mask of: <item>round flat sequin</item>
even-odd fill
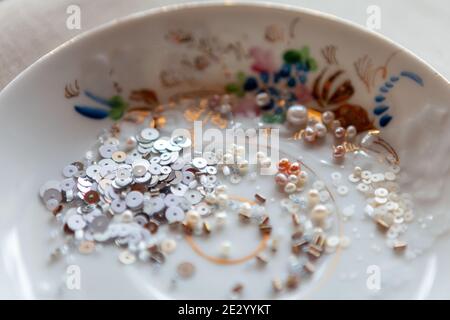
[[[169,207],[174,206],[180,205],[179,204],[181,200],[180,197],[176,196],[172,194],[168,194],[164,199],[164,204]]]
[[[88,203],[90,204],[94,204],[100,201],[100,197],[97,191],[91,190],[92,191],[88,191],[84,196],[84,200]]]
[[[361,172],[361,178],[364,179],[370,179],[372,175],[372,173],[370,172],[371,171],[365,170]]]
[[[153,147],[157,150],[159,151],[163,151],[167,148],[168,144],[168,141],[164,140],[159,140],[155,141],[155,142]]]
[[[191,141],[188,137],[180,136],[178,136],[171,139],[172,143],[177,145],[181,147],[182,148],[186,148],[190,147],[192,142]]]
[[[164,175],[170,174],[172,171],[171,167],[167,166],[162,166],[160,169],[160,173]]]
[[[180,263],[177,268],[177,272],[181,278],[188,278],[192,277],[195,272],[195,267],[192,263],[188,262],[182,262],[184,263]]]
[[[90,165],[86,170],[86,172],[87,176],[93,179],[95,179],[100,173],[101,167],[98,165]]]
[[[158,212],[162,210],[165,206],[163,199],[159,197],[154,197],[156,198],[151,198],[149,201],[150,205],[152,206],[153,212]]]
[[[95,249],[95,243],[92,241],[82,241],[79,246],[78,249],[80,253],[85,254],[91,254]]]
[[[183,178],[182,180],[183,184],[188,185],[193,181],[195,180],[195,176],[192,172],[186,171],[183,174]]]
[[[185,213],[184,212],[181,208],[172,206],[172,207],[167,208],[165,212],[165,216],[169,223],[178,222],[179,222],[183,221],[185,217]]]
[[[174,186],[171,186],[171,188],[170,188],[172,193],[177,196],[184,196],[185,194],[188,190],[188,186],[187,186],[183,184],[178,184]]]
[[[106,231],[108,227],[110,221],[109,220],[106,216],[98,216],[93,219],[90,225],[91,230],[96,233],[102,233]]]
[[[174,252],[177,246],[177,244],[175,240],[171,239],[164,239],[161,243],[160,248],[161,246],[161,251],[165,254],[169,254]]]
[[[113,160],[118,163],[121,163],[125,161],[126,159],[126,153],[122,151],[117,151],[112,154],[112,160]]]
[[[71,178],[69,178],[62,181],[60,186],[61,190],[67,191],[71,191],[74,190],[75,186],[76,186],[75,181]]]
[[[370,189],[370,188],[367,184],[361,183],[357,185],[357,190],[358,190],[364,193],[369,191]]]
[[[99,154],[104,158],[111,158],[113,154],[113,153],[117,151],[117,146],[113,145],[103,145],[99,147]]]
[[[125,200],[126,204],[129,208],[136,208],[140,207],[143,203],[144,199],[144,197],[142,193],[138,191],[132,191],[128,193]]]
[[[387,189],[383,188],[377,188],[374,193],[376,197],[381,197],[383,198],[387,197],[389,193]]]
[[[124,264],[127,265],[133,264],[136,260],[136,256],[134,254],[127,250],[125,250],[119,254],[119,261]]]
[[[200,203],[203,198],[202,194],[198,191],[194,190],[188,190],[185,194],[184,196],[190,203],[194,205]]]
[[[389,181],[395,181],[396,177],[396,174],[393,172],[388,171],[387,173],[386,171],[384,175],[386,180]]]
[[[158,164],[151,164],[149,170],[149,172],[153,175],[159,175],[161,172],[161,166]]]
[[[155,140],[159,138],[159,134],[158,130],[157,130],[153,128],[145,128],[147,129],[143,129],[140,134],[142,138],[146,140],[151,141]]]
[[[242,179],[241,176],[237,175],[238,174],[234,174],[230,176],[230,181],[232,184],[236,184],[240,183]]]
[[[207,163],[207,165],[211,165],[209,166],[216,165],[218,162],[218,160],[216,156],[213,152],[205,152],[203,155],[203,156]]]
[[[116,199],[112,201],[111,205],[111,209],[115,214],[119,214],[125,211],[126,209],[126,202],[122,200],[118,199]]]
[[[63,174],[66,178],[70,178],[77,174],[79,170],[76,166],[71,164],[63,168]]]
[[[141,177],[145,175],[147,171],[147,168],[145,166],[141,165],[137,165],[133,167],[133,175],[136,177]]]
[[[339,195],[343,196],[347,195],[349,191],[347,186],[341,185],[337,187],[337,191]]]
[[[203,158],[197,157],[192,160],[192,163],[196,168],[201,169],[205,168],[207,165],[207,161]]]
[[[81,215],[76,214],[72,214],[67,220],[67,225],[70,229],[74,231],[83,229],[86,225],[86,223]]]
[[[333,172],[331,175],[332,180],[338,181],[342,179],[342,174],[339,172]]]

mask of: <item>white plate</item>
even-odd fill
[[[246,281],[245,298],[267,299],[276,297],[270,294],[270,272],[253,271],[247,264],[227,267],[208,264],[180,240],[178,253],[157,271],[146,265],[123,266],[117,260],[117,248],[107,248],[91,256],[72,255],[63,262],[48,264],[48,256],[55,243],[49,238],[55,224],[37,196],[39,188],[48,179],[59,178],[59,170],[67,163],[79,158],[90,147],[100,130],[111,125],[111,119],[93,120],[76,112],[74,106],[102,107],[84,94],[86,90],[106,99],[116,94],[118,86],[126,100],[131,91],[141,88],[153,89],[161,102],[177,93],[201,89],[223,90],[226,84],[236,82],[235,73],[242,70],[247,78],[253,75],[251,67],[279,70],[285,50],[309,47],[309,57],[315,60],[318,69],[308,71],[304,89],[311,91],[314,80],[324,71],[324,78],[339,70],[343,71],[339,81],[349,80],[354,92],[332,108],[341,108],[345,103],[355,110],[364,110],[357,119],[372,122],[398,152],[406,179],[405,190],[415,196],[417,215],[425,226],[415,239],[423,246],[423,253],[412,259],[396,256],[387,248],[371,222],[357,217],[345,224],[345,232],[353,239],[350,248],[328,258],[312,280],[302,284],[299,290],[282,294],[282,298],[449,298],[450,284],[446,271],[450,266],[448,237],[438,236],[448,230],[450,179],[449,172],[450,94],[448,81],[410,52],[377,35],[330,16],[296,8],[267,5],[185,5],[154,10],[113,22],[72,40],[43,57],[8,85],[0,94],[2,143],[1,180],[0,190],[2,213],[0,231],[0,298],[228,298],[227,292],[238,281]],[[176,263],[188,259],[198,265],[195,278],[180,283],[176,290],[169,289]],[[68,290],[65,285],[67,265],[80,265],[82,284],[81,290]],[[381,273],[381,291],[372,291],[368,285],[370,266],[378,266]],[[248,234],[237,232],[229,234],[242,250],[251,250],[252,242]],[[309,166],[316,168],[326,180],[333,168],[323,168],[307,157]],[[99,117],[109,114],[79,107],[81,113]],[[390,107],[378,116],[373,110],[381,105]],[[281,259],[271,270],[276,273],[286,261]],[[318,107],[317,99],[310,99],[305,104]],[[297,150],[290,148],[290,153],[296,157]],[[379,91],[387,81],[389,87]]]

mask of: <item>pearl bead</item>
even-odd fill
[[[225,225],[227,221],[227,216],[226,212],[219,212],[215,215],[216,221],[216,225],[219,227],[221,227]]]
[[[216,204],[217,202],[217,198],[214,194],[210,193],[208,193],[205,197],[205,201],[209,204]]]
[[[186,220],[189,225],[193,226],[197,225],[200,220],[200,215],[198,211],[194,210],[189,210],[186,214]]]
[[[295,184],[291,182],[289,182],[285,185],[284,190],[287,193],[291,193],[295,192],[297,188]]]
[[[346,131],[343,127],[339,127],[334,130],[334,134],[337,139],[341,139],[345,137]]]
[[[335,116],[333,112],[331,111],[327,111],[322,114],[322,120],[325,125],[330,125],[335,118]]]
[[[137,141],[135,137],[132,136],[127,139],[125,144],[125,148],[127,151],[132,150],[137,146]]]
[[[315,206],[311,212],[311,218],[314,224],[318,226],[322,226],[324,223],[326,218],[328,217],[329,211],[326,206],[319,204]]]
[[[357,130],[355,126],[351,125],[347,127],[346,131],[346,135],[349,140],[351,140],[355,138],[357,134]]]
[[[275,181],[277,185],[282,186],[286,185],[288,183],[288,179],[286,175],[282,173],[278,173],[275,177]]]
[[[247,202],[243,202],[242,204],[241,202],[238,212],[241,213],[245,214],[250,213],[251,209],[251,204]]]
[[[299,105],[294,105],[289,108],[286,115],[286,118],[289,123],[295,126],[301,126],[306,124],[308,119],[308,112],[306,108],[306,107]]]
[[[219,113],[220,112],[222,114],[227,114],[231,112],[232,108],[230,104],[222,104],[220,107]]]
[[[227,191],[228,187],[225,185],[218,185],[215,189],[216,193],[223,193]]]
[[[338,120],[333,120],[330,126],[333,131],[337,128],[340,127],[341,127],[341,122]]]
[[[256,158],[259,160],[261,160],[265,158],[266,158],[266,154],[264,152],[258,151],[256,154]]]
[[[262,108],[268,106],[270,103],[270,96],[266,92],[262,92],[256,95],[256,104],[260,107]]]
[[[344,158],[346,151],[345,152],[345,147],[341,145],[339,145],[335,147],[333,151],[333,158],[337,160]]]
[[[292,163],[289,167],[288,170],[287,170],[289,174],[291,174],[298,175],[301,169],[300,164],[297,162]]]
[[[316,138],[316,131],[311,127],[307,127],[304,132],[304,137],[307,142],[314,142]]]
[[[223,157],[223,160],[225,164],[232,164],[234,159],[234,158],[233,154],[229,153],[225,153]]]
[[[319,191],[315,189],[310,189],[308,193],[308,203],[310,207],[314,207],[315,205],[319,203],[320,199]]]
[[[223,257],[228,257],[230,255],[231,249],[231,243],[228,241],[223,241],[221,245],[220,252]]]
[[[217,203],[222,206],[227,204],[228,199],[228,195],[224,193],[222,193],[217,196]]]
[[[267,157],[263,159],[262,160],[260,163],[261,167],[264,168],[268,168],[270,167],[272,163],[270,158]]]
[[[290,161],[288,159],[284,158],[280,160],[278,164],[278,169],[281,171],[287,171],[287,170],[290,166]]]
[[[317,137],[321,138],[325,137],[327,133],[327,129],[325,125],[321,123],[316,123],[314,126],[314,130],[316,131]]]
[[[290,176],[289,174],[288,181],[292,183],[297,184],[299,180],[298,176],[296,175],[291,174]]]
[[[244,146],[237,146],[235,149],[235,154],[239,156],[241,156],[245,155],[245,151],[246,151]]]

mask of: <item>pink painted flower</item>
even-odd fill
[[[250,48],[250,52],[249,50],[250,55],[253,59],[253,63],[251,67],[252,70],[256,72],[266,72],[270,73],[274,72],[277,68],[275,62],[275,60],[273,56],[273,52],[269,49],[264,49],[255,46],[255,47]]]
[[[252,117],[259,116],[260,114],[260,108],[256,105],[255,98],[251,96],[245,96],[236,103],[233,108],[233,114],[248,117]]]

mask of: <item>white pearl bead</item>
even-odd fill
[[[285,185],[284,190],[287,193],[291,193],[295,192],[297,188],[295,184],[291,182],[290,182]]]
[[[228,241],[224,241],[223,243],[222,241],[220,252],[223,257],[228,257],[230,255],[231,249],[231,243]]]
[[[311,218],[316,225],[323,225],[329,213],[329,211],[326,206],[318,204],[319,205],[314,206],[313,210],[311,212]]]
[[[316,131],[311,127],[307,127],[304,132],[304,137],[307,142],[314,142],[316,138]]]
[[[186,214],[186,221],[191,225],[196,225],[200,220],[200,215],[198,211],[194,210],[189,210]]]
[[[216,193],[220,194],[218,193],[223,193],[227,191],[228,187],[225,185],[218,185],[215,190],[216,192]]]
[[[256,158],[259,160],[266,158],[266,154],[264,152],[260,151],[259,150],[256,154]]]
[[[208,193],[205,197],[205,201],[209,204],[216,204],[217,202],[217,198],[214,194],[210,193]]]
[[[341,122],[338,120],[333,120],[330,126],[333,131],[337,128],[340,127],[341,127]]]
[[[294,175],[289,175],[288,180],[288,181],[292,183],[297,184],[299,180],[298,176]]]
[[[246,202],[243,203],[242,202],[239,208],[238,212],[241,213],[245,214],[250,213],[251,209],[251,204]]]
[[[259,107],[263,107],[267,106],[270,102],[270,96],[266,92],[262,92],[258,94],[257,93],[256,99],[256,103]]]
[[[268,168],[270,167],[272,162],[271,162],[270,158],[266,158],[262,160],[261,163],[260,162],[262,168]]]
[[[322,120],[325,125],[330,125],[335,118],[335,117],[334,113],[331,111],[327,111],[322,114]]]
[[[222,227],[226,224],[227,220],[227,216],[226,212],[217,212],[215,216],[216,220],[216,224],[218,227]]]
[[[321,123],[316,123],[314,126],[315,132],[316,130],[317,137],[321,138],[325,137],[327,133],[327,129],[325,125]]]
[[[310,207],[314,207],[315,205],[319,203],[320,199],[320,195],[318,190],[314,189],[310,189],[308,193],[308,202]]]
[[[228,200],[229,199],[227,194],[223,193],[222,193],[217,196],[217,200],[218,204],[223,205],[225,205]]]
[[[351,140],[355,138],[357,134],[357,130],[355,126],[351,125],[347,127],[346,131],[346,135],[349,140]]]
[[[301,126],[306,124],[308,119],[308,112],[306,108],[306,107],[299,105],[294,105],[288,109],[286,117],[287,117],[287,121],[291,124],[295,126]]]
[[[334,134],[336,138],[340,139],[344,137],[346,133],[346,131],[343,127],[339,127],[334,130]]]

